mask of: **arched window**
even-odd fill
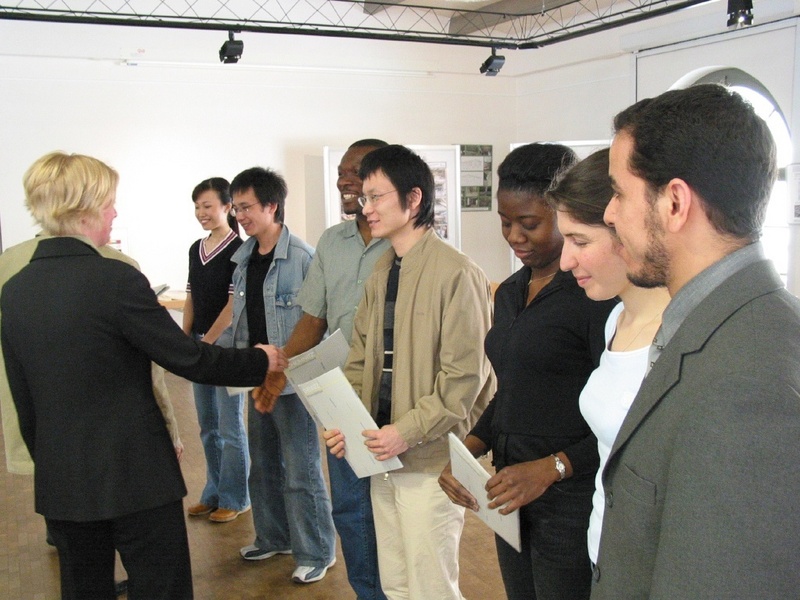
[[[740,94],[751,103],[758,115],[765,120],[772,134],[777,146],[778,177],[770,199],[761,239],[767,257],[772,260],[785,284],[789,266],[789,223],[790,201],[787,181],[786,168],[792,161],[792,148],[790,132],[785,118],[777,103],[767,88],[756,79],[740,69],[711,67],[688,74],[674,85],[673,89],[706,83],[716,83],[721,84]]]

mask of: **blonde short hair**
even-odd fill
[[[26,172],[23,179],[26,206],[36,221],[50,235],[67,235],[80,233],[81,221],[98,219],[101,211],[116,188],[118,181],[118,173],[98,159],[84,155],[53,152],[38,159]]]

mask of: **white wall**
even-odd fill
[[[28,238],[35,232],[22,205],[21,174],[36,158],[53,149],[94,154],[121,171],[118,230],[152,282],[184,287],[187,247],[203,233],[193,219],[189,193],[201,179],[217,174],[230,178],[243,169],[257,164],[274,167],[286,176],[290,192],[287,208],[287,226],[313,244],[324,229],[322,146],[344,146],[361,137],[379,137],[391,142],[423,144],[461,143],[494,145],[494,170],[515,141],[610,138],[612,116],[637,99],[636,52],[659,45],[667,68],[658,82],[639,69],[639,93],[656,94],[668,88],[684,67],[684,51],[673,43],[718,34],[709,47],[720,48],[731,65],[752,71],[752,60],[766,75],[753,74],[770,86],[798,131],[796,45],[790,47],[791,61],[783,61],[787,43],[784,28],[758,29],[743,37],[726,33],[724,2],[711,2],[678,13],[536,50],[504,51],[507,63],[498,78],[481,77],[476,70],[488,53],[484,48],[246,33],[244,57],[238,65],[219,65],[216,54],[227,35],[217,32],[0,21],[0,196],[3,242],[7,246]],[[509,257],[495,211],[462,213],[462,249],[479,263],[493,281],[500,281],[509,274]],[[800,14],[800,1],[777,0],[756,6],[756,23]],[[754,44],[742,40],[758,37],[756,59],[748,58]],[[705,58],[707,50],[699,50],[689,62]],[[794,18],[785,24],[794,33]]]
[[[287,226],[313,244],[324,227],[321,157],[323,145],[344,146],[362,137],[379,137],[395,143],[480,143],[507,149],[514,132],[514,79],[479,77],[477,68],[487,53],[482,49],[269,35],[246,37],[243,62],[238,65],[213,64],[224,33],[0,21],[0,120],[2,127],[0,198],[4,245],[8,246],[30,237],[35,231],[22,204],[21,174],[40,155],[55,149],[96,155],[121,172],[116,231],[153,283],[165,282],[179,289],[185,285],[187,246],[202,233],[193,217],[190,191],[201,179],[218,174],[230,178],[243,169],[257,164],[273,167],[285,175],[290,191],[287,207]],[[494,212],[463,214],[461,247],[480,263],[492,280],[501,280],[508,275],[507,249]],[[125,66],[119,57],[138,56],[142,66]],[[375,61],[392,66],[389,71],[374,71]],[[14,55],[18,47],[35,56]],[[303,68],[290,64],[294,61],[307,61]]]

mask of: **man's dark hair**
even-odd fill
[[[416,187],[420,189],[422,198],[419,207],[419,211],[414,222],[414,227],[432,227],[434,222],[435,187],[432,173],[429,167],[421,157],[406,147],[399,145],[389,145],[369,152],[362,160],[358,176],[363,180],[380,171],[389,179],[398,192],[400,204],[403,209],[407,209],[408,203],[407,195]]]
[[[685,89],[669,91],[655,98],[640,101],[617,115],[614,120],[615,132],[629,134],[634,142],[628,166],[632,173],[645,180],[652,198],[673,178],[682,179],[700,196],[708,219],[719,233],[753,241],[758,240],[777,171],[775,143],[766,124],[742,96],[717,84],[702,84]]]
[[[372,148],[380,148],[384,147],[388,145],[388,143],[379,139],[370,138],[366,139],[359,140],[351,144],[348,148],[361,148],[365,147]]]
[[[524,192],[543,197],[545,192],[550,186],[557,173],[577,162],[577,157],[573,150],[560,144],[549,144],[533,143],[515,149],[507,155],[498,168],[499,185],[497,189],[515,192]]]
[[[282,176],[271,169],[259,167],[253,167],[242,172],[235,177],[231,183],[230,189],[231,195],[242,193],[251,188],[262,206],[269,204],[276,204],[275,221],[283,224],[285,202],[288,192],[286,183]]]

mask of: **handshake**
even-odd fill
[[[283,371],[288,365],[288,360],[282,348],[271,345],[258,344],[256,347],[262,349],[267,354],[269,362],[267,374],[263,383],[252,391],[254,402],[254,406],[261,414],[272,412],[279,397],[286,384],[287,379]]]

